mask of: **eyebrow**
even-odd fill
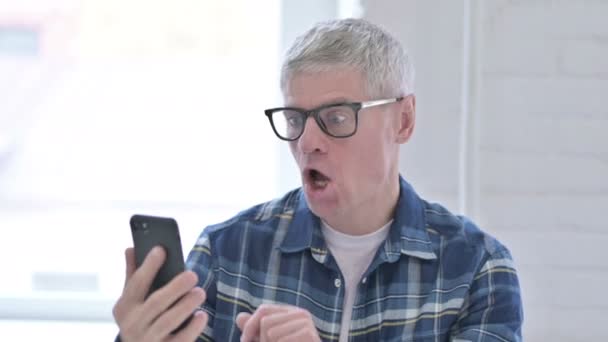
[[[337,97],[337,98],[324,102],[319,105],[318,105],[313,108],[319,108],[321,107],[334,105],[355,102],[355,101],[348,99],[344,97]],[[304,109],[304,108],[288,104],[283,104],[287,107],[296,108],[300,108]]]

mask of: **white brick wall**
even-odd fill
[[[571,78],[581,77],[591,79],[597,78],[598,79],[608,80],[608,32],[603,36],[590,35],[586,37],[578,39],[564,40],[562,48],[559,69],[561,73]]]
[[[536,232],[551,234],[557,232],[574,232],[606,234],[606,223],[599,219],[606,214],[606,204],[608,200],[608,196],[603,195],[573,194],[550,195],[546,194],[490,194],[486,193],[482,200],[483,226],[503,235],[511,231]],[[586,246],[572,246],[578,250],[584,250]],[[516,240],[515,244],[524,243]],[[602,264],[606,265],[606,261],[602,260]]]
[[[475,182],[479,192],[471,193],[480,205],[475,220],[509,246],[519,267],[524,299],[526,319],[523,335],[527,341],[608,341],[608,298],[605,294],[608,287],[608,101],[608,1],[576,0],[471,0],[472,8],[479,10],[479,40],[474,42],[480,49],[477,79],[480,85],[478,96],[480,107],[470,126],[480,125],[478,145],[472,147],[478,152],[479,178]],[[391,28],[411,50],[417,64],[419,118],[415,141],[404,149],[401,168],[424,196],[445,202],[455,211],[458,207],[458,144],[460,101],[462,66],[462,47],[464,1],[442,0],[404,0],[398,1],[363,1],[367,18]]]
[[[482,1],[476,0],[482,3],[486,10],[483,17],[484,28],[489,35],[505,33],[509,37],[518,38],[527,37],[550,38],[584,38],[590,36],[608,34],[608,27],[606,21],[606,13],[608,13],[608,2],[604,0],[502,0]],[[444,4],[445,0],[434,0],[431,2]]]
[[[454,209],[458,206],[458,143],[458,133],[460,106],[460,91],[462,43],[462,25],[461,18],[453,15],[462,13],[461,4],[455,1],[447,1],[438,7],[431,1],[418,1],[385,0],[363,2],[366,17],[395,31],[413,58],[416,70],[417,115],[415,132],[411,141],[402,150],[404,157],[401,162],[401,171],[428,198],[437,200]],[[421,35],[419,30],[433,23],[441,23]],[[436,143],[442,139],[451,143]]]
[[[488,122],[487,116],[498,117],[509,115],[521,120],[528,117],[541,116],[558,119],[563,117],[576,118],[586,117],[601,120],[606,120],[608,115],[608,107],[605,100],[608,88],[608,79],[572,77],[557,74],[550,77],[538,78],[540,77],[511,74],[496,74],[492,72],[483,72],[483,89],[482,100],[485,105],[482,121]],[[486,107],[491,104],[492,108]]]
[[[527,320],[525,331],[529,340],[573,341],[584,340],[600,341],[608,338],[605,326],[608,321],[608,298],[604,295],[608,278],[608,223],[605,218],[608,202],[608,109],[606,102],[608,91],[608,1],[542,1],[521,1],[484,2],[483,17],[484,39],[481,107],[481,220],[508,243],[520,266]],[[502,55],[496,51],[510,50]]]

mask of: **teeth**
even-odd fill
[[[327,181],[325,180],[315,180],[314,182],[315,186],[324,188],[327,184]]]

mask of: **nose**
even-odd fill
[[[327,141],[329,137],[323,132],[313,117],[308,117],[305,123],[304,130],[297,142],[297,145],[301,152],[305,153],[322,152],[326,152],[327,148]]]

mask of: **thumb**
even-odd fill
[[[238,328],[239,328],[242,332],[247,322],[252,316],[250,313],[242,312],[238,314],[236,318],[236,324]]]

